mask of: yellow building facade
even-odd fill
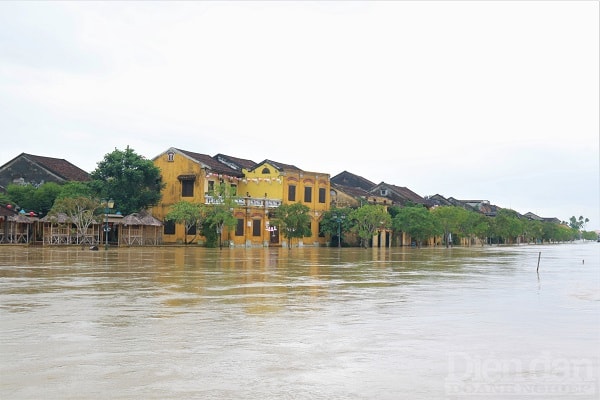
[[[302,239],[299,245],[311,245],[318,246],[326,244],[326,238],[319,235],[321,218],[324,212],[329,210],[330,200],[330,174],[304,171],[292,165],[284,164],[270,160],[265,160],[250,169],[243,169],[244,175],[240,189],[244,188],[249,196],[262,194],[266,198],[275,198],[282,204],[300,203],[308,207],[311,220],[311,236]],[[269,243],[274,244],[287,245],[284,238],[279,235],[278,227],[270,225],[268,217],[268,207],[265,219],[265,229],[270,232]]]
[[[204,238],[194,232],[186,232],[183,224],[174,224],[164,220],[171,206],[180,201],[209,205],[219,201],[208,194],[221,183],[233,188],[236,195],[236,205],[232,212],[238,223],[234,228],[222,233],[222,238],[228,245],[238,247],[275,246],[288,245],[276,226],[270,225],[269,218],[272,211],[282,204],[288,204],[299,202],[309,207],[311,220],[311,236],[303,238],[298,245],[326,245],[326,238],[319,235],[319,225],[322,214],[329,209],[330,199],[330,189],[329,174],[303,171],[294,166],[267,160],[257,164],[251,161],[222,155],[212,157],[207,155],[174,148],[170,148],[151,160],[160,169],[165,186],[163,190],[161,203],[151,209],[152,215],[165,222],[163,237],[164,243],[181,243],[195,240],[201,244]]]

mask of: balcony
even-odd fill
[[[271,208],[275,208],[279,207],[282,203],[281,199],[258,198],[248,197],[241,197],[239,198],[235,198],[235,203],[240,207]],[[205,195],[205,204],[210,205],[214,205],[223,204],[223,198],[219,196],[215,196]]]

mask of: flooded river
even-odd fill
[[[411,248],[376,249],[314,248],[208,249],[195,247],[127,248],[93,251],[69,248],[0,247],[0,399],[422,399],[480,399],[552,398],[598,399],[600,392],[600,243],[581,243],[544,246],[415,249]]]

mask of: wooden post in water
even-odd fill
[[[541,252],[539,252],[538,256],[538,260],[536,272],[539,272],[539,263],[540,265]]]

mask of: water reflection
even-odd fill
[[[557,360],[590,359],[590,350],[599,344],[600,266],[598,248],[591,244],[537,247],[425,249],[208,249],[193,247],[112,249],[107,252],[65,248],[0,247],[1,398],[112,399],[164,398],[262,399],[301,398],[346,399],[447,398],[474,377],[463,372],[457,379],[448,360],[516,360],[522,363],[549,352]],[[525,371],[510,375],[519,383],[556,379],[551,372],[535,373]],[[598,357],[591,357],[592,377],[598,377]],[[538,281],[535,269],[540,248],[543,252]]]

